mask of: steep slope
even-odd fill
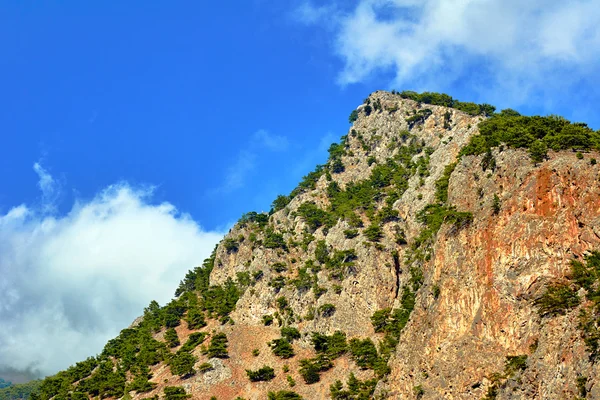
[[[375,92],[350,116],[354,124],[339,144],[331,145],[329,162],[308,175],[290,195],[276,198],[271,215],[250,213],[243,216],[204,264],[188,273],[171,303],[162,308],[152,303],[136,323],[107,345],[102,354],[43,381],[39,398],[135,397],[198,398],[295,399],[440,398],[531,398],[600,397],[600,389],[594,385],[598,373],[594,350],[598,340],[596,308],[600,264],[588,255],[600,247],[600,169],[595,162],[600,134],[558,118],[528,119],[508,110],[489,119],[494,107],[457,102],[445,95]],[[584,155],[567,149],[591,150]]]

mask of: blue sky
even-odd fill
[[[152,1],[2,1],[0,16],[0,133],[0,281],[1,325],[10,327],[0,337],[0,360],[13,360],[0,369],[47,374],[99,350],[103,342],[128,323],[152,297],[166,302],[184,271],[200,263],[223,232],[247,210],[267,211],[276,194],[291,192],[301,177],[325,160],[329,144],[348,132],[348,114],[372,91],[380,89],[440,90],[464,101],[485,102],[531,114],[559,114],[599,129],[600,0],[566,2],[533,0],[524,5],[517,0],[422,0],[288,1],[253,0],[244,2]],[[58,313],[62,318],[29,354],[15,338],[30,328],[25,322],[36,314],[39,327],[49,323],[46,317]],[[103,295],[79,305],[91,281]],[[144,293],[132,292],[142,273],[148,276]],[[69,356],[62,356],[64,337],[71,337]],[[51,283],[54,289],[42,296],[36,295]],[[107,309],[116,314],[113,319],[100,316]],[[56,354],[43,351],[56,346]]]

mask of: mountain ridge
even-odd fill
[[[586,357],[598,322],[590,316],[590,336],[581,333],[576,312],[590,302],[595,282],[579,289],[576,303],[548,316],[538,313],[555,281],[568,280],[571,259],[582,260],[600,246],[600,215],[597,156],[600,133],[557,117],[524,117],[509,109],[496,114],[492,106],[458,102],[442,93],[374,92],[349,116],[353,125],[340,143],[331,145],[329,162],[308,174],[290,195],[277,197],[270,214],[246,213],[230,231],[203,266],[189,272],[177,291],[175,300],[163,307],[153,302],[136,323],[109,342],[101,354],[43,381],[35,398],[129,397],[202,398],[348,398],[553,398],[600,394],[593,383],[598,371],[594,360],[569,364],[559,379],[550,372],[558,364],[550,356]],[[560,350],[554,343],[568,339],[572,345]],[[561,322],[565,326],[560,335],[551,329]],[[569,283],[570,294],[578,285]]]

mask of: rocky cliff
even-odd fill
[[[38,398],[72,398],[103,397],[161,398],[234,399],[316,399],[421,398],[425,399],[600,398],[595,350],[598,341],[596,296],[600,265],[593,257],[600,248],[600,168],[595,162],[598,134],[579,124],[565,146],[543,133],[526,145],[517,145],[520,132],[506,143],[494,143],[489,135],[482,151],[480,126],[491,114],[489,107],[449,107],[415,101],[415,96],[376,91],[352,115],[353,125],[339,144],[331,145],[329,162],[308,175],[290,195],[278,197],[270,214],[248,213],[235,225],[203,266],[189,272],[172,302],[164,307],[150,305],[141,319],[109,344],[102,354],[44,381]],[[574,125],[560,119],[564,135]]]

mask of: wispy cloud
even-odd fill
[[[540,0],[523,1],[515,0],[420,0],[360,0],[355,6],[343,8],[341,3],[332,1],[326,6],[305,2],[296,11],[297,19],[308,24],[321,24],[333,30],[331,44],[334,52],[344,63],[338,77],[339,84],[345,85],[364,81],[379,73],[390,74],[394,84],[399,87],[443,87],[469,76],[470,80],[460,83],[464,85],[480,86],[487,91],[491,87],[514,90],[516,96],[521,96],[524,90],[543,90],[553,78],[564,84],[564,79],[574,83],[584,77],[595,79],[600,65],[600,0],[576,0],[571,2]]]
[[[287,150],[289,144],[287,138],[269,133],[269,132],[263,129],[260,129],[255,133],[253,137],[257,144],[269,150],[278,152]]]
[[[246,178],[256,167],[256,155],[254,151],[247,150],[240,151],[236,160],[227,170],[223,183],[223,184],[213,191],[216,193],[229,193],[244,186]]]
[[[211,195],[230,193],[244,186],[247,179],[255,169],[260,152],[265,150],[272,152],[283,152],[287,150],[289,146],[288,138],[282,136],[273,134],[266,130],[260,129],[253,134],[247,146],[239,152],[235,160],[227,170],[222,184],[208,192]]]
[[[38,375],[50,374],[100,351],[105,342],[134,319],[153,298],[163,304],[171,298],[180,279],[186,271],[200,264],[223,234],[219,232],[207,232],[196,222],[169,203],[152,204],[152,189],[135,187],[122,183],[108,187],[90,201],[77,201],[66,216],[48,214],[45,209],[21,205],[0,216],[0,371],[24,371]],[[51,199],[56,192],[55,179],[37,163],[35,169],[40,178],[39,185],[44,197]]]
[[[41,162],[37,162],[32,166],[39,179],[38,184],[38,188],[40,189],[42,196],[42,207],[45,212],[53,212],[56,208],[56,202],[60,194],[60,185],[47,170],[42,167]]]

